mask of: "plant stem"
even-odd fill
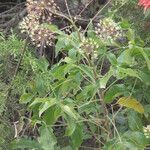
[[[100,102],[102,106],[104,109],[104,113],[105,123],[105,127],[108,132],[108,137],[110,137],[111,133],[110,127],[109,127],[108,112],[107,107],[104,101],[104,95],[102,90],[101,89],[97,91],[98,96],[100,100]],[[95,81],[96,84],[98,77],[98,76],[94,66],[94,63],[93,65],[90,59],[86,53],[85,54],[85,55],[89,65],[93,70],[94,77]]]

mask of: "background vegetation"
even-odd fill
[[[4,20],[7,26],[0,26],[1,30],[0,39],[0,131],[0,149],[5,150],[17,149],[20,150],[83,150],[101,149],[108,150],[142,150],[150,148],[150,96],[149,92],[150,80],[150,69],[149,12],[144,13],[143,9],[139,6],[137,0],[125,0],[123,1],[117,0],[98,3],[98,8],[89,1],[82,1],[83,7],[79,12],[85,10],[83,14],[79,15],[73,13],[77,11],[78,5],[78,1],[69,2],[65,1],[62,6],[65,7],[66,11],[62,11],[61,5],[56,2],[60,9],[51,12],[51,7],[47,5],[37,5],[33,5],[34,11],[32,8],[32,3],[24,9],[19,11],[24,19],[22,23],[9,25],[9,21],[17,21],[16,16],[12,16],[8,19]],[[52,21],[49,23],[47,16],[43,17],[45,14],[40,14],[43,7],[47,10],[48,15],[52,13]],[[18,4],[13,9],[17,6],[24,8],[26,1]],[[5,14],[6,10],[0,13],[0,15]],[[25,19],[26,15],[32,20]],[[34,25],[38,25],[37,30],[33,30],[36,26]],[[35,13],[39,13],[42,17],[41,18]]]

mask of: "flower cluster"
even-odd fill
[[[144,10],[150,9],[150,0],[139,0],[139,5],[144,7]]]
[[[44,46],[45,48],[46,44],[48,46],[52,46],[54,41],[55,37],[54,33],[52,32],[48,29],[41,27],[37,27],[39,28],[35,29],[33,33],[31,33],[30,37],[31,37],[33,44],[37,46],[37,47]]]
[[[54,12],[55,13],[59,8],[58,9],[57,4],[53,1],[55,0],[41,0],[35,1],[31,0],[27,0],[27,8],[28,14],[33,14],[35,13],[37,18],[38,16],[41,20],[39,21],[44,22],[51,22],[51,20]]]
[[[80,46],[82,50],[86,52],[87,54],[91,54],[95,49],[99,48],[99,44],[98,46],[97,42],[93,41],[95,40],[91,38],[87,38],[89,39],[84,39],[81,44]]]
[[[145,129],[143,129],[144,131],[145,136],[148,138],[150,138],[150,125],[146,125],[148,126],[143,128]]]
[[[54,1],[55,0],[40,0],[36,1],[32,0],[27,0],[27,5],[26,3],[28,15],[26,16],[20,24],[20,28],[22,32],[27,33],[31,39],[32,43],[36,46],[39,47],[43,46],[52,45],[53,41],[53,39],[55,39],[54,33],[48,29],[43,27],[42,28],[42,23],[46,23],[51,24],[52,20],[53,16],[54,17],[53,13],[54,13],[59,9]]]
[[[103,18],[105,19],[101,19],[99,22],[99,23],[96,24],[95,31],[96,35],[105,42],[106,41],[111,40],[115,40],[122,37],[123,35],[122,31],[119,25],[112,20],[113,19],[107,18]]]
[[[86,54],[90,55],[94,58],[98,57],[97,56],[97,49],[99,48],[99,44],[92,38],[86,38],[88,39],[83,39],[83,41],[81,43],[80,47],[81,51],[86,53]]]
[[[39,26],[39,23],[38,18],[36,18],[34,14],[29,14],[31,15],[27,15],[27,16],[23,18],[22,23],[21,21],[19,25],[21,26],[19,26],[21,30],[22,33],[28,33],[26,34],[31,35],[29,34],[35,31],[33,30],[37,30]]]

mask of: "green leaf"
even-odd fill
[[[42,95],[45,95],[45,93],[47,89],[47,88],[46,84],[45,79],[42,75],[38,74],[36,77],[35,82],[35,87],[36,93],[37,91],[40,95],[44,96]]]
[[[103,110],[101,108],[101,106],[97,105],[96,107],[94,102],[93,104],[93,101],[86,101],[88,102],[83,101],[83,105],[81,105],[78,107],[78,111],[81,115],[81,113],[86,113],[87,115],[93,113],[97,111],[97,110],[99,111]],[[97,101],[99,101],[98,99]]]
[[[92,81],[93,82],[95,82],[93,71],[91,67],[87,66],[80,64],[82,65],[77,66],[75,66],[79,69],[89,77]]]
[[[84,87],[83,88],[83,89],[80,93],[76,95],[76,99],[79,101],[83,101],[90,98],[94,95],[96,94],[97,90],[99,87],[97,85],[93,84],[90,84]]]
[[[68,64],[74,64],[76,62],[74,60],[69,57],[65,57],[64,62],[66,62]]]
[[[72,69],[76,69],[82,73],[84,75],[85,75],[90,78],[92,82],[95,82],[93,71],[91,67],[81,64],[80,65],[70,64],[70,62],[74,63],[69,59],[69,65],[66,67],[64,72],[66,72],[66,73],[70,71]]]
[[[23,93],[25,94],[21,95],[20,99],[20,103],[25,104],[26,104],[31,101],[34,96],[33,94],[29,93]]]
[[[133,44],[135,43],[135,33],[132,29],[128,29],[127,36],[128,40]]]
[[[56,55],[57,57],[58,52],[62,51],[63,50],[67,51],[71,49],[76,48],[76,44],[79,42],[76,43],[73,38],[71,33],[71,35],[62,34],[64,35],[57,36],[58,41],[57,42],[55,47]]]
[[[148,146],[148,141],[144,135],[144,134],[140,132],[135,132],[129,131],[125,133],[121,136],[121,139],[117,138],[114,139],[105,144],[104,149],[105,150],[143,150],[147,147],[145,146]]]
[[[111,88],[105,93],[104,98],[104,99],[106,103],[110,103],[117,97],[123,94],[126,90],[124,85],[122,84],[118,84],[111,86]]]
[[[83,141],[83,129],[82,125],[78,124],[77,123],[76,128],[74,132],[71,136],[72,144],[75,149],[78,149],[81,145]]]
[[[48,98],[37,98],[33,101],[34,102],[30,104],[30,107],[37,104],[41,103],[45,103],[49,101],[50,102],[51,100],[53,104],[55,100],[56,103],[56,99],[55,98],[51,98],[47,97]]]
[[[149,70],[150,70],[150,60],[146,52],[144,50],[146,49],[141,48],[137,49],[139,50],[145,59]]]
[[[44,150],[55,150],[55,146],[57,142],[56,139],[55,134],[54,136],[53,129],[49,126],[44,126],[40,127],[40,136],[38,140],[41,145],[41,146],[43,149]]]
[[[108,81],[113,75],[113,70],[111,68],[100,80],[100,88],[105,88]]]
[[[139,71],[139,76],[141,79],[146,85],[150,85],[150,73],[147,69],[147,71],[143,70],[141,71]]]
[[[54,107],[51,107],[45,111],[44,116],[43,114],[43,118],[47,125],[53,125],[62,114],[62,111],[60,107],[56,105],[52,106]]]
[[[75,118],[73,119],[77,120],[79,116],[78,115],[72,107],[67,105],[62,105],[60,106],[65,113],[72,118]]]
[[[53,106],[57,103],[56,99],[48,99],[48,101],[47,101],[39,107],[39,116],[40,118],[43,113],[44,112],[49,108]]]
[[[15,140],[10,144],[10,148],[14,150],[17,149],[15,150],[22,149],[32,149],[39,150],[43,150],[39,143],[36,141],[28,139],[18,139],[16,140]]]
[[[129,128],[133,131],[142,131],[143,129],[143,127],[141,119],[139,115],[140,114],[138,114],[134,111],[128,111],[128,122]]]
[[[61,80],[65,78],[65,70],[64,70],[68,65],[69,64],[65,64],[62,66],[57,66],[51,70],[51,72],[53,75],[54,79],[58,79]]]
[[[118,67],[117,71],[117,75],[121,78],[124,78],[128,76],[131,77],[135,77],[140,79],[141,81],[139,74],[137,73],[139,72],[130,68],[126,68]]]
[[[65,118],[67,122],[67,127],[65,133],[66,136],[71,136],[74,132],[76,128],[76,124],[74,119],[70,117],[66,116]]]
[[[56,56],[57,56],[60,51],[65,47],[65,43],[62,36],[58,36],[58,40],[55,46]]]
[[[134,64],[135,64],[135,59],[132,55],[133,51],[132,49],[128,49],[124,51],[123,51],[119,57],[117,59],[118,64],[122,65],[126,65],[131,66]]]
[[[130,28],[130,25],[128,21],[129,20],[123,19],[120,24],[121,28],[126,29]]]
[[[107,56],[108,59],[111,64],[115,66],[117,65],[117,60],[116,56],[112,53],[108,53]]]
[[[132,143],[132,145],[133,145],[135,149],[139,150],[143,150],[147,147],[145,146],[148,146],[148,141],[143,133],[139,132],[133,132],[129,131],[127,132],[123,135],[123,139],[125,140],[127,146],[128,143]],[[130,148],[132,147],[127,147]]]
[[[74,48],[73,48],[69,50],[68,55],[70,58],[76,61],[77,61],[76,58],[77,60],[76,54],[77,56],[77,50]]]
[[[123,142],[121,142],[117,139],[114,139],[110,141],[105,144],[103,150],[127,150],[127,148]]]

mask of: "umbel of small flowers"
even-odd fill
[[[47,29],[43,27],[39,26],[35,31],[34,29],[34,32],[30,34],[30,36],[34,45],[38,46],[36,47],[41,47],[41,46],[45,47],[48,46],[52,46],[54,42],[55,38],[55,34],[48,29]]]
[[[28,15],[24,18],[22,22],[20,22],[20,27],[21,31],[28,34],[33,44],[38,47],[43,47],[50,46],[53,44],[55,37],[54,33],[48,29],[43,27],[42,28],[42,23],[46,23],[51,24],[52,16],[53,18],[53,13],[51,12],[54,12],[58,10],[58,8],[54,0],[40,0],[36,1],[32,0],[27,0],[27,5],[26,3]]]
[[[35,29],[36,31],[39,27],[39,21],[37,17],[33,14],[28,14],[27,16],[23,18],[24,19],[20,22],[19,26],[21,30],[22,33],[26,33],[30,36],[32,32],[32,35]]]
[[[103,18],[105,19],[101,19],[99,22],[99,23],[96,24],[95,31],[96,35],[104,42],[113,41],[117,40],[119,38],[123,37],[123,33],[120,26],[110,18]]]
[[[28,14],[32,14],[35,13],[36,17],[39,17],[41,22],[51,22],[53,14],[56,12],[57,12],[57,11],[59,8],[55,2],[54,0],[36,0],[38,1],[31,0],[27,0],[27,5],[26,3]]]
[[[84,38],[82,42],[81,43],[80,48],[85,52],[88,54],[94,53],[93,52],[94,50],[98,48],[99,48],[99,46],[96,41],[93,40],[95,39],[89,38],[85,39]]]
[[[139,0],[139,3],[138,4],[144,8],[144,10],[150,9],[150,0]]]
[[[99,44],[92,38],[83,38],[83,39],[80,45],[80,52],[82,53],[86,53],[86,54],[91,56],[91,58],[96,59],[97,57],[97,49],[99,48]]]
[[[47,29],[43,27],[42,26],[36,18],[32,15],[28,14],[23,20],[24,21],[20,22],[20,28],[22,33],[25,33],[30,37],[32,44],[36,46],[37,47],[41,47],[52,46],[53,42],[55,38],[54,33],[48,29]]]

